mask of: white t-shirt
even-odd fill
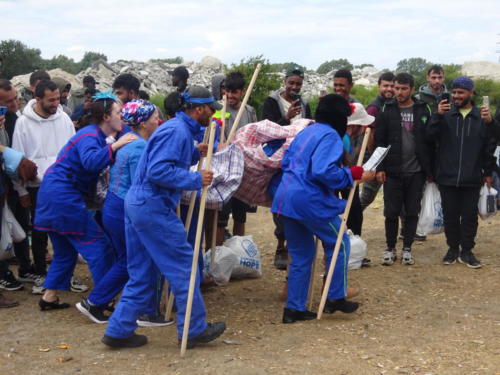
[[[282,97],[281,93],[279,96],[280,97],[280,101],[284,109],[285,114],[287,113],[291,105],[292,104]],[[290,123],[295,120],[303,118],[302,113],[302,111],[294,117],[290,119]]]

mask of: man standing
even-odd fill
[[[172,85],[177,88],[177,92],[181,93],[185,92],[187,88],[187,82],[189,78],[189,73],[186,67],[182,66],[178,66],[171,72],[170,73],[172,77]]]
[[[128,73],[124,73],[116,77],[112,85],[115,94],[120,100],[124,104],[125,104],[134,99],[139,99],[139,95],[140,83],[139,79],[133,75]]]
[[[83,78],[83,87],[72,91],[72,93],[68,101],[68,107],[74,112],[77,106],[85,103],[85,94],[86,90],[96,90],[96,86],[100,82],[96,82],[93,76],[88,75]]]
[[[378,78],[378,87],[379,95],[366,107],[366,112],[376,118],[386,101],[394,97],[394,74],[390,72],[385,72]],[[375,198],[381,186],[376,180],[363,183],[361,194],[360,196],[361,206],[363,210],[371,204]],[[373,152],[375,148],[375,143],[376,121],[374,121],[369,127],[372,129],[370,135],[367,146],[367,156]]]
[[[491,185],[492,179],[492,172],[495,166],[494,154],[496,143],[489,130],[493,125],[497,125],[493,119],[488,108],[484,106],[479,109],[473,105],[472,100],[474,87],[473,82],[469,77],[461,76],[452,81],[452,104],[443,99],[439,103],[437,111],[433,116],[426,133],[429,140],[436,144],[438,159],[436,179],[441,195],[446,239],[449,248],[442,262],[447,265],[453,264],[457,260],[471,268],[480,268],[481,264],[472,252],[478,225],[478,204],[480,188],[484,182]]]
[[[52,80],[58,87],[60,95],[60,103],[64,111],[68,116],[72,116],[72,112],[71,110],[68,106],[68,97],[70,93],[71,89],[71,85],[69,82],[62,78],[58,77],[54,77]]]
[[[219,214],[218,227],[218,244],[222,245],[225,229],[228,224],[230,214],[232,214],[234,223],[233,230],[233,235],[244,236],[245,232],[246,214],[252,209],[249,205],[234,197],[232,197]],[[234,124],[235,119],[242,103],[242,98],[245,93],[245,79],[241,72],[236,71],[228,74],[225,79],[225,94],[227,98],[227,111],[230,115],[226,122],[225,135],[226,140]],[[257,122],[257,116],[254,108],[247,104],[243,111],[238,125],[238,129],[248,124]]]
[[[438,104],[443,94],[448,92],[444,82],[445,77],[443,68],[438,65],[433,65],[428,69],[426,77],[427,83],[423,85],[419,88],[419,92],[416,97],[430,106],[432,113],[436,113]]]
[[[75,133],[75,129],[69,117],[60,106],[60,96],[58,88],[54,82],[47,80],[41,80],[35,88],[35,98],[28,102],[21,117],[17,120],[14,130],[12,148],[21,152],[38,166],[37,180],[26,184],[15,184],[15,188],[19,195],[20,202],[23,207],[31,209],[32,222],[35,220],[35,209],[38,190],[47,168],[54,163],[60,150]],[[40,277],[40,281],[34,284],[33,293],[41,293],[43,281],[46,274],[46,262],[45,257],[48,239],[46,233],[32,229],[32,249],[35,268],[35,273]]]
[[[398,218],[403,208],[405,218],[403,248],[401,256],[402,264],[409,265],[414,264],[411,248],[415,236],[423,188],[426,177],[431,179],[431,162],[429,157],[428,146],[425,140],[425,127],[430,118],[431,114],[426,104],[413,98],[414,88],[414,79],[409,73],[399,73],[395,78],[394,92],[396,100],[388,102],[384,105],[377,119],[376,144],[379,148],[391,146],[389,153],[377,169],[377,180],[380,184],[384,184],[384,205],[385,227],[387,247],[383,254],[382,265],[392,265],[396,259],[396,245],[398,229]]]
[[[43,80],[50,80],[51,78],[47,72],[43,70],[37,70],[30,75],[29,82],[29,88],[27,87],[23,88],[21,92],[21,107],[23,110],[27,103],[35,97],[34,92],[35,94],[35,89],[38,83]]]
[[[112,347],[137,347],[147,343],[147,336],[134,334],[137,327],[136,320],[145,310],[152,298],[157,280],[153,269],[157,269],[165,276],[176,298],[178,338],[182,337],[187,303],[190,273],[193,254],[193,249],[187,241],[187,235],[181,220],[175,213],[183,190],[197,190],[204,186],[210,185],[214,174],[210,171],[190,172],[189,167],[200,159],[200,151],[207,151],[206,145],[200,145],[198,149],[194,147],[194,138],[200,131],[200,126],[209,126],[214,111],[221,108],[215,101],[206,88],[192,85],[188,90],[183,111],[157,129],[148,142],[137,167],[136,177],[125,199],[125,217],[129,280],[126,285],[119,303],[110,319],[102,343]],[[207,324],[205,306],[198,281],[195,285],[187,348],[191,348],[196,345],[209,342],[221,335],[225,329],[225,324],[221,322]]]
[[[350,71],[346,69],[340,69],[334,74],[333,89],[335,93],[345,98],[350,103],[358,102],[356,99],[350,96],[350,93],[354,85],[352,75]]]
[[[308,103],[301,98],[300,93],[303,84],[304,76],[303,70],[298,66],[292,65],[287,69],[284,84],[284,88],[273,92],[264,102],[263,107],[262,117],[269,120],[284,126],[289,125],[293,120],[303,118],[312,118],[311,111]],[[273,213],[273,220],[275,224],[275,235],[278,241],[274,262],[276,269],[286,270],[288,262],[288,251],[285,245],[285,237],[283,225],[277,216]]]

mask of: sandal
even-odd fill
[[[40,298],[39,303],[38,303],[41,310],[41,311],[50,310],[63,309],[68,308],[71,306],[67,303],[59,303],[59,298],[57,298],[54,302],[50,302],[46,301],[42,298]]]

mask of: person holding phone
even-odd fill
[[[437,108],[437,112],[432,115],[431,120],[426,130],[426,138],[435,144],[438,161],[435,174],[435,179],[441,194],[445,232],[446,237],[449,248],[443,259],[445,265],[454,264],[457,260],[471,268],[481,268],[481,264],[472,251],[474,247],[478,224],[478,204],[480,189],[484,182],[491,185],[492,179],[492,172],[495,166],[495,159],[493,155],[496,147],[496,143],[491,130],[498,125],[491,115],[488,107],[484,106],[478,108],[473,104],[474,84],[470,77],[460,76],[453,80],[451,86],[452,91],[451,100],[445,98],[440,101]]]
[[[284,89],[280,89],[273,92],[265,101],[263,105],[262,115],[263,119],[267,119],[283,126],[290,125],[293,120],[301,118],[312,118],[311,110],[308,103],[301,98],[300,93],[303,84],[304,76],[304,72],[300,66],[292,65],[287,68],[284,83]],[[274,262],[276,268],[282,270],[286,270],[288,262],[288,252],[285,243],[285,238],[283,226],[278,217],[273,214],[273,219],[275,223],[275,235],[278,241]]]

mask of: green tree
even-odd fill
[[[276,63],[270,64],[270,67],[271,71],[276,72],[284,72],[291,66],[298,66],[301,70],[305,72],[307,69],[306,67],[301,65],[294,62],[286,62],[284,63]]]
[[[242,59],[239,64],[232,64],[229,71],[240,71],[245,77],[247,84],[249,84],[255,69],[258,63],[262,64],[262,67],[256,81],[252,92],[249,98],[248,104],[254,107],[258,114],[259,118],[261,117],[262,107],[264,101],[272,90],[277,90],[280,86],[280,80],[277,75],[273,73],[271,65],[268,60],[263,58],[263,54],[255,57],[250,57],[246,59]]]
[[[445,85],[449,88],[451,84],[452,80],[461,75],[461,65],[455,64],[446,64],[442,66],[444,71],[445,77]]]
[[[5,40],[0,42],[0,78],[10,79],[16,75],[25,74],[32,72],[43,67],[43,60],[41,56],[41,51],[38,49],[30,48],[20,41],[14,40]]]
[[[80,64],[75,62],[73,59],[68,57],[64,55],[59,55],[52,58],[48,60],[44,60],[43,67],[45,70],[49,70],[59,68],[63,70],[72,74],[77,74],[80,70]]]
[[[183,59],[181,56],[176,56],[178,57],[169,58],[165,58],[151,59],[150,61],[154,63],[176,64],[182,64],[184,60]]]
[[[398,73],[403,72],[411,74],[414,76],[418,75],[420,73],[425,72],[428,66],[432,65],[432,63],[422,58],[410,58],[401,60],[397,63],[396,72]]]
[[[334,70],[344,69],[351,70],[355,67],[346,59],[342,58],[340,59],[335,59],[328,61],[325,62],[320,65],[316,71],[320,74],[326,74],[331,71]]]
[[[79,63],[79,71],[85,70],[86,69],[90,67],[95,61],[102,60],[107,61],[107,56],[98,52],[89,51],[85,52],[83,57],[81,61]]]

